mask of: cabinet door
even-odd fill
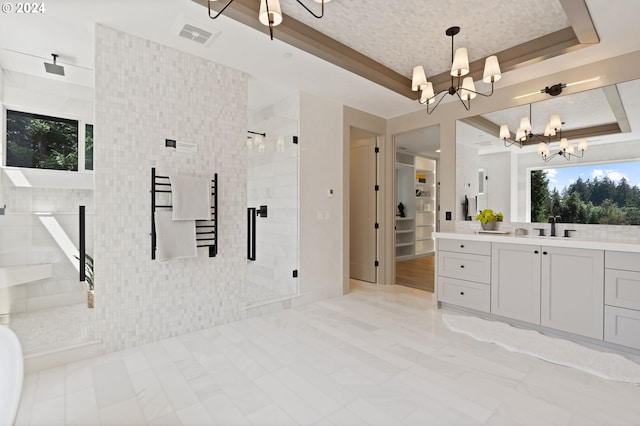
[[[541,307],[541,325],[597,339],[603,339],[604,283],[604,252],[599,250],[573,249],[542,246]]]
[[[540,325],[540,286],[541,250],[539,246],[512,244],[492,243],[491,313]]]

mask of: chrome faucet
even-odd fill
[[[560,223],[561,221],[561,217],[559,216],[550,216],[548,217],[548,221],[551,225],[551,227],[550,236],[555,237],[556,235],[556,223]]]

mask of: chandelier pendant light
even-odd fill
[[[472,77],[463,77],[470,72],[468,56],[466,48],[459,48],[454,52],[454,38],[460,31],[460,27],[454,26],[449,28],[445,32],[446,35],[451,37],[451,55],[452,65],[450,73],[451,75],[451,84],[448,89],[444,89],[436,94],[434,92],[433,83],[428,81],[425,74],[423,66],[419,65],[413,68],[412,85],[412,91],[420,91],[419,103],[427,105],[427,113],[431,114],[437,107],[444,98],[447,93],[450,95],[457,95],[460,100],[467,111],[470,110],[470,101],[478,95],[488,97],[492,95],[494,91],[494,83],[501,78],[501,73],[499,63],[496,56],[490,56],[486,58],[483,76],[483,82],[491,84],[491,93],[483,93],[476,91],[475,85]],[[430,109],[431,103],[435,105]]]
[[[588,145],[585,139],[580,140],[577,147],[578,154],[574,145],[569,142],[566,138],[561,138],[560,145],[557,151],[550,155],[550,150],[548,144],[541,142],[538,146],[538,152],[544,161],[548,162],[555,157],[560,156],[564,158],[568,161],[573,157],[578,158],[583,158],[584,152],[588,149]]]
[[[569,142],[567,138],[562,138],[562,126],[565,124],[561,120],[558,114],[551,115],[550,120],[546,123],[543,135],[533,133],[531,124],[532,108],[532,104],[529,104],[529,116],[523,116],[520,120],[520,124],[516,132],[515,138],[511,138],[511,133],[507,124],[500,125],[500,132],[499,137],[503,140],[505,147],[509,147],[515,144],[521,148],[525,145],[531,145],[538,141],[538,152],[544,161],[548,162],[559,155],[569,161],[572,157],[581,158],[584,156],[584,152],[588,149],[588,142],[584,139],[580,140],[577,147],[577,152],[575,146]],[[560,140],[560,144],[557,150],[552,155],[550,149],[550,143]]]
[[[532,130],[531,120],[532,112],[532,104],[529,104],[529,116],[524,116],[520,119],[520,123],[513,139],[507,123],[500,126],[499,138],[503,140],[505,147],[509,147],[515,144],[521,148],[525,145],[533,144],[537,141],[548,144],[557,139],[559,141],[562,137],[561,130],[563,123],[557,114],[551,115],[550,119],[545,126],[545,130],[543,134],[534,134]]]
[[[259,21],[264,25],[269,27],[270,38],[273,40],[273,28],[283,22],[283,16],[280,5],[279,0],[260,0],[260,8],[258,16]],[[214,14],[212,15],[211,2],[217,2],[217,0],[207,0],[209,18],[215,19],[222,15],[229,5],[236,0],[229,0],[217,13],[213,10]],[[324,5],[331,0],[313,0],[317,3],[321,3],[321,10],[319,15],[314,12],[300,0],[296,0],[299,4],[313,16],[319,19],[324,16]]]

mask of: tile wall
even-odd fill
[[[95,195],[96,199],[95,232],[95,296],[99,335],[103,342],[102,351],[114,351],[240,319],[246,267],[246,171],[247,75],[217,64],[98,24],[96,31]],[[178,173],[195,176],[211,176],[217,172],[219,180],[219,255],[210,259],[203,248],[197,258],[159,262],[150,258],[150,174],[153,166],[161,174]],[[184,154],[164,147],[166,138],[197,144],[197,154]]]

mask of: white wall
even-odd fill
[[[5,106],[10,109],[15,108],[28,112],[80,120],[91,123],[93,119],[93,112],[94,90],[90,87],[73,84],[67,82],[25,74],[13,71],[5,71],[4,86],[4,93],[3,97]]]
[[[294,305],[307,303],[324,298],[342,295],[345,270],[344,259],[348,260],[343,244],[345,236],[343,230],[343,221],[345,213],[345,202],[343,196],[343,191],[345,176],[343,170],[343,130],[342,105],[302,92],[300,98],[300,274],[301,297],[294,300]],[[330,199],[327,195],[327,189],[333,189],[334,195]]]
[[[475,200],[479,190],[478,175],[478,170],[480,167],[480,163],[478,155],[478,150],[472,147],[458,143],[456,151],[456,165],[457,169],[456,190],[458,201],[456,208],[456,216],[464,221],[463,209],[462,205],[464,201],[465,194],[469,201],[469,210],[468,214],[474,218],[476,214],[475,209]]]
[[[239,319],[242,315],[243,291],[246,267],[246,165],[247,75],[200,58],[99,25],[96,30],[95,193],[96,197],[95,234],[95,300],[99,331],[104,351],[113,351]],[[217,171],[219,180],[218,212],[219,224],[218,256],[210,259],[203,248],[197,258],[160,262],[150,258],[150,173],[154,165],[162,176],[172,173],[196,176],[212,176]],[[198,154],[182,154],[164,147],[165,138],[195,143],[198,147]]]
[[[487,208],[491,209],[497,212],[502,212],[504,216],[504,221],[511,221],[513,216],[511,211],[512,193],[512,187],[515,188],[517,181],[513,172],[516,168],[516,160],[512,152],[508,151],[507,152],[499,153],[486,156],[482,156],[482,164],[485,169],[486,182],[488,186],[487,197]]]

